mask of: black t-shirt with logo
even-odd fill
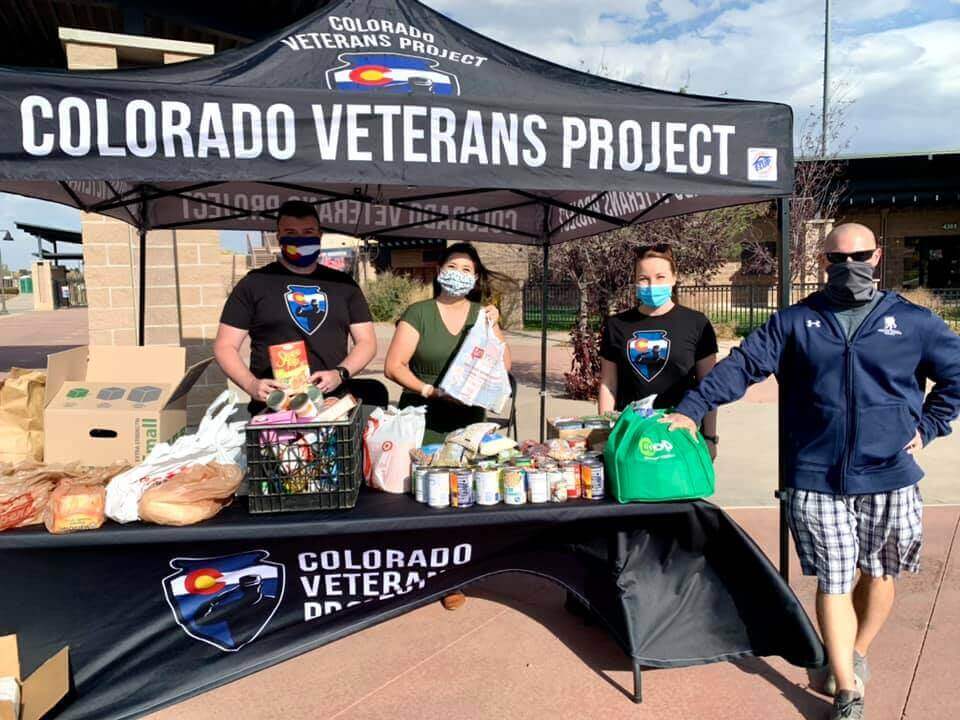
[[[330,370],[341,364],[348,353],[349,328],[352,324],[370,322],[372,318],[364,295],[354,280],[346,274],[320,265],[313,273],[306,275],[291,272],[277,261],[253,271],[240,280],[226,301],[221,317],[222,323],[248,331],[251,339],[251,372],[258,378],[272,378],[269,354],[270,345],[303,340],[307,348],[311,371]]]
[[[718,352],[715,332],[708,318],[699,312],[676,304],[669,312],[659,316],[648,316],[635,308],[609,317],[603,328],[599,355],[617,366],[617,378],[616,409],[621,410],[631,402],[656,394],[655,408],[671,408],[677,405],[687,391],[696,385],[695,362]]]

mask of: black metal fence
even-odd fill
[[[676,287],[677,302],[704,313],[714,325],[725,326],[735,334],[744,335],[763,324],[777,309],[778,285],[696,285]],[[581,300],[579,289],[573,283],[548,283],[547,288],[547,324],[549,328],[567,330],[576,322]],[[960,288],[915,291],[914,300],[931,308],[956,330],[960,330]],[[541,283],[526,283],[523,289],[523,318],[525,327],[540,327],[541,307]],[[817,283],[794,283],[791,289],[791,302],[797,302],[820,288]],[[632,298],[624,297],[623,307],[630,306]],[[595,324],[600,318],[590,318]]]

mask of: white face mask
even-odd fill
[[[445,268],[438,275],[437,279],[438,283],[443,290],[449,294],[456,297],[463,297],[470,293],[476,285],[476,276],[472,274],[457,270]]]

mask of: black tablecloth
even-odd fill
[[[796,665],[815,666],[823,663],[823,649],[801,605],[757,546],[723,511],[707,502],[620,505],[610,501],[437,510],[416,503],[409,497],[364,492],[352,511],[249,516],[242,501],[204,524],[182,528],[108,524],[94,532],[54,537],[38,527],[0,533],[0,634],[19,633],[25,674],[62,646],[70,645],[75,688],[54,716],[72,719],[133,717],[246,675],[407,611],[476,580],[503,572],[527,572],[553,579],[580,597],[635,662],[657,667],[683,666],[753,655],[780,655]]]

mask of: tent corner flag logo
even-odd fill
[[[279,607],[284,591],[285,569],[282,564],[267,560],[269,553],[263,549],[226,556],[198,558],[177,557],[171,560],[169,565],[176,571],[162,581],[165,596],[176,622],[188,636],[228,652],[235,652],[256,639],[267,625]]]
[[[342,64],[325,72],[329,89],[356,92],[374,92],[399,93],[413,95],[433,95],[456,96],[460,94],[459,82],[456,75],[438,69],[440,63],[436,60],[397,53],[341,53],[338,58]]]
[[[748,148],[748,180],[753,181],[776,182],[778,179],[778,152],[777,148]]]

